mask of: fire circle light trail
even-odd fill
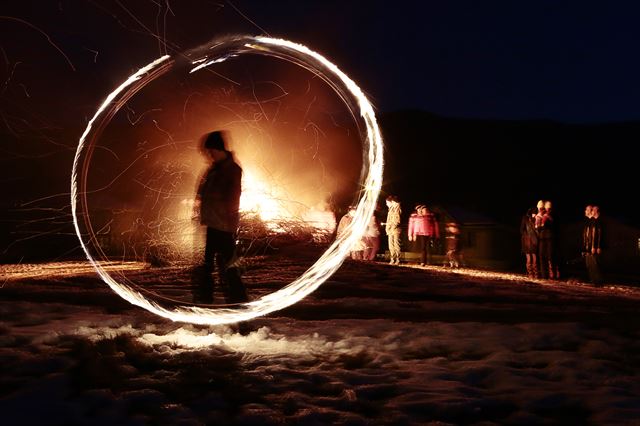
[[[258,299],[231,307],[208,307],[171,303],[161,299],[153,300],[133,283],[117,282],[101,264],[107,258],[96,241],[88,212],[87,197],[87,176],[93,151],[100,134],[118,110],[136,93],[149,83],[167,72],[183,59],[163,56],[137,71],[108,95],[88,124],[78,143],[71,174],[71,205],[75,229],[85,254],[101,278],[116,293],[129,302],[170,320],[198,324],[217,325],[249,320],[287,307],[301,300],[314,291],[340,267],[349,252],[352,245],[361,238],[374,211],[382,183],[383,161],[383,141],[372,106],[357,84],[325,57],[300,44],[285,40],[263,37],[237,36],[212,42],[208,45],[188,53],[186,57],[197,57],[190,60],[190,74],[243,54],[254,54],[275,57],[303,67],[324,80],[338,95],[348,108],[359,129],[363,148],[363,168],[361,176],[361,189],[355,216],[343,235],[336,239],[317,261],[298,278],[281,289]]]

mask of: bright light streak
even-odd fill
[[[167,56],[160,58],[140,70],[130,77],[108,96],[89,123],[79,142],[72,169],[71,190],[71,200],[75,229],[86,255],[102,279],[119,295],[131,303],[158,315],[175,321],[214,325],[244,321],[282,309],[299,301],[315,290],[339,268],[355,242],[361,238],[373,213],[382,182],[383,160],[383,141],[372,106],[360,88],[334,64],[321,55],[302,45],[285,40],[262,37],[241,36],[224,40],[209,47],[209,52],[192,64],[210,63],[249,53],[276,57],[296,64],[310,71],[325,81],[343,100],[360,126],[367,130],[362,133],[364,156],[362,189],[354,219],[345,231],[305,273],[282,289],[253,301],[232,307],[210,308],[188,305],[169,304],[162,300],[149,300],[131,283],[119,283],[95,260],[89,249],[89,244],[93,244],[98,254],[102,253],[92,237],[86,243],[80,229],[78,202],[81,196],[82,217],[91,237],[92,229],[86,205],[86,175],[91,159],[92,148],[102,128],[106,127],[111,116],[135,93],[176,63]],[[79,181],[78,170],[82,173]]]
[[[207,62],[205,57],[199,60],[191,62],[194,64],[199,63],[201,64],[193,68],[189,73],[193,73],[199,70],[207,67],[211,65],[216,63],[220,63],[224,61],[229,57],[227,56],[223,56],[225,57],[218,58],[208,61]]]
[[[333,354],[340,353],[348,353],[353,350],[349,345],[338,347],[317,334],[313,335],[302,336],[292,339],[272,333],[267,327],[262,327],[246,336],[233,332],[229,329],[218,331],[205,330],[197,331],[181,328],[164,333],[149,332],[137,337],[136,341],[149,346],[164,346],[163,351],[175,354],[196,350],[201,350],[217,346],[223,346],[236,352],[242,352],[247,354],[272,356],[277,355],[318,356],[328,351]]]
[[[32,264],[0,265],[0,282],[21,280],[31,278],[53,278],[74,276],[94,273],[94,269],[92,265],[84,261],[80,262],[53,262],[41,264]],[[132,262],[100,262],[102,269],[109,271],[134,271],[141,270],[148,266],[146,263],[130,261]]]

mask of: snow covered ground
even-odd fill
[[[234,326],[213,327],[174,323],[155,316],[120,299],[84,265],[74,264],[3,266],[0,293],[0,410],[3,424],[90,424],[95,425],[164,424],[487,424],[591,423],[614,424],[640,421],[640,335],[637,318],[640,306],[640,291],[634,287],[612,286],[597,289],[583,284],[528,281],[523,276],[396,266],[349,261],[312,296],[286,309],[252,321],[249,335],[239,334]],[[274,290],[302,272],[306,264],[275,257],[261,259],[247,271],[245,280],[253,297]],[[138,282],[165,280],[160,289],[173,297],[189,298],[188,283],[179,267],[151,271],[129,264],[127,273]]]

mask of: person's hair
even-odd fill
[[[395,195],[389,195],[386,197],[386,201],[398,202],[398,197]]]
[[[527,215],[530,216],[536,214],[537,214],[537,208],[533,207],[527,210]]]
[[[227,151],[225,143],[225,136],[223,131],[214,131],[207,134],[203,137],[202,145],[204,149],[214,149],[222,151]]]

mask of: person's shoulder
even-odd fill
[[[227,166],[229,169],[236,173],[242,173],[242,169],[240,165],[232,159],[228,162]]]

